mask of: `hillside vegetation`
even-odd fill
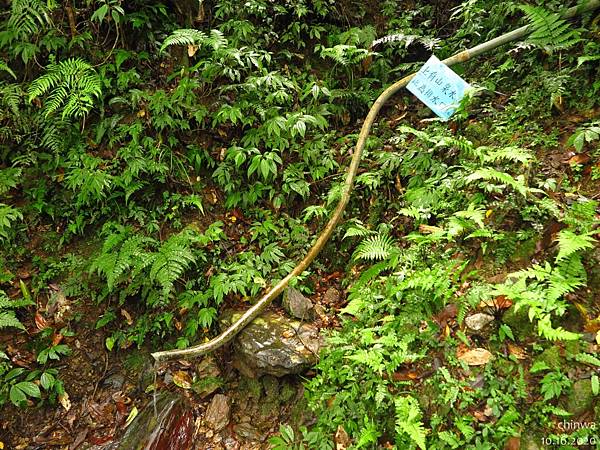
[[[385,105],[369,136],[347,210],[318,259],[291,284],[316,304],[318,326],[327,343],[314,366],[300,376],[284,378],[304,393],[284,400],[270,432],[231,448],[328,449],[600,449],[600,407],[600,7],[563,21],[564,10],[588,1],[394,0],[252,0],[244,1],[0,0],[0,449],[103,444],[119,436],[158,389],[176,391],[193,403],[193,416],[201,422],[210,395],[199,394],[203,380],[193,362],[176,361],[150,367],[138,362],[150,351],[189,347],[218,335],[226,310],[247,308],[288,273],[307,252],[337,205],[362,123],[375,99],[388,85],[419,69],[432,53],[442,59],[528,24],[530,35],[452,68],[474,87],[449,121],[442,121],[406,89]],[[143,389],[123,387],[101,434],[101,420],[87,410],[114,371],[156,376]],[[214,388],[227,395],[238,387],[228,347],[214,352],[221,370]],[[203,428],[197,427],[194,448],[209,448]],[[342,294],[333,301],[325,293],[332,287]]]

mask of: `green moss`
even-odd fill
[[[592,390],[591,380],[587,379],[585,380],[580,380],[574,383],[572,391],[565,401],[565,409],[576,417],[591,409],[593,406],[595,401],[595,397]]]
[[[550,369],[554,370],[560,370],[564,362],[564,360],[561,355],[560,348],[556,345],[547,349],[535,359],[535,362],[541,361],[547,364]]]
[[[533,323],[529,319],[527,309],[523,308],[516,310],[515,306],[511,306],[504,314],[502,318],[503,323],[509,326],[517,339],[522,341],[535,334],[535,328]]]

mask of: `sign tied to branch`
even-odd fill
[[[457,109],[466,92],[471,86],[447,66],[436,57],[432,55],[406,87],[411,92],[433,111],[437,115],[444,120],[448,120]]]

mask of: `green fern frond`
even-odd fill
[[[18,220],[23,218],[22,213],[17,209],[5,204],[0,203],[0,241],[7,239],[9,235],[8,232],[10,230],[12,223]]]
[[[159,284],[162,289],[162,295],[166,298],[172,290],[174,282],[183,275],[185,271],[194,260],[194,256],[191,250],[190,245],[192,241],[190,233],[183,233],[172,236],[161,247],[155,257],[149,273],[150,279]]]
[[[8,42],[15,40],[25,40],[37,34],[52,23],[50,15],[52,10],[49,6],[49,2],[38,0],[12,0],[10,15],[6,24],[6,27],[9,32],[11,37]]]
[[[10,68],[4,61],[0,61],[0,72],[2,72],[3,71],[8,73],[15,79],[17,78],[15,74]]]
[[[401,435],[408,435],[411,440],[422,450],[426,449],[426,431],[421,420],[421,412],[418,401],[412,397],[407,396],[403,397],[395,398],[396,432]]]
[[[193,29],[179,29],[174,31],[171,35],[166,38],[162,45],[160,49],[161,52],[165,50],[168,47],[176,45],[180,46],[187,45],[196,45],[199,43],[205,42],[209,37],[203,32],[199,30]]]
[[[466,182],[469,183],[478,180],[493,181],[498,182],[511,187],[525,197],[529,191],[529,189],[520,178],[515,179],[510,174],[489,168],[482,168],[473,172],[473,173],[466,177]]]
[[[222,48],[227,47],[228,41],[224,36],[222,32],[218,30],[211,30],[210,35],[208,35],[202,31],[194,29],[178,29],[165,39],[160,49],[161,52],[167,48],[174,45],[181,46],[193,45],[196,46],[204,46],[216,50]]]
[[[21,322],[17,318],[14,311],[0,311],[0,329],[11,327],[20,329],[24,331],[25,328]]]
[[[26,299],[14,300],[9,299],[4,291],[0,290],[0,329],[11,327],[24,330],[25,328],[16,316],[14,309],[34,304],[31,301]]]
[[[521,8],[525,13],[529,21],[532,31],[527,41],[550,52],[559,49],[565,49],[573,46],[581,41],[579,30],[572,29],[571,25],[558,14],[550,11],[542,7],[527,5],[522,5]]]
[[[473,153],[474,149],[473,143],[469,140],[460,136],[456,137],[446,136],[436,136],[432,138],[437,141],[435,147],[446,147],[455,148],[459,150],[463,155],[467,156]]]
[[[354,254],[354,260],[384,260],[391,256],[396,248],[395,241],[392,237],[386,234],[379,234],[369,237],[364,240],[358,245]]]
[[[49,93],[43,109],[45,117],[49,116],[62,108],[62,119],[82,118],[93,108],[94,100],[100,97],[102,92],[100,79],[93,67],[86,62],[79,58],[72,58],[58,63],[52,63],[48,65],[46,73],[32,82],[28,90],[29,101]]]
[[[346,239],[348,237],[355,237],[353,236],[366,237],[375,234],[375,231],[371,230],[367,228],[361,223],[357,221],[357,222],[350,226],[346,231],[342,239]]]
[[[477,149],[481,153],[481,158],[484,163],[494,163],[500,161],[509,161],[519,163],[526,167],[535,159],[530,151],[519,147],[506,147],[497,149],[488,147],[481,147]]]
[[[558,263],[574,254],[583,250],[593,248],[596,242],[594,238],[592,238],[590,233],[578,235],[568,230],[561,230],[557,239],[559,247],[559,252],[556,258],[556,262]]]

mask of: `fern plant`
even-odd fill
[[[384,260],[390,257],[397,249],[397,248],[394,238],[385,232],[381,232],[371,236],[369,236],[362,240],[355,250],[353,257],[355,260],[376,261]]]
[[[552,12],[540,6],[522,5],[521,8],[525,13],[529,21],[532,31],[528,38],[528,42],[546,50],[550,53],[555,50],[561,50],[569,48],[581,41],[580,32],[572,28],[570,24],[557,13]]]
[[[221,31],[217,30],[211,30],[209,35],[200,30],[192,29],[179,29],[175,31],[165,39],[160,49],[161,52],[171,46],[188,46],[189,56],[193,56],[197,48],[204,46],[216,50],[220,48],[227,47],[228,42]]]
[[[4,291],[0,289],[0,329],[11,327],[23,330],[26,329],[21,322],[16,316],[16,309],[31,305],[34,303],[27,296],[17,300],[10,300]]]
[[[95,70],[90,64],[79,58],[71,58],[57,63],[52,62],[48,66],[44,74],[32,82],[28,90],[29,102],[36,98],[48,94],[42,113],[47,117],[62,109],[61,119],[79,119],[85,117],[93,107],[94,101],[100,97],[102,92],[100,79]]]
[[[579,335],[552,325],[552,318],[564,315],[568,305],[565,300],[565,295],[574,292],[587,284],[587,274],[582,262],[583,252],[594,247],[596,241],[592,236],[595,232],[577,234],[570,230],[566,229],[560,232],[557,239],[559,251],[552,266],[548,261],[543,265],[536,264],[529,268],[512,274],[507,282],[493,290],[495,295],[504,295],[515,302],[515,308],[527,307],[530,320],[537,322],[539,335],[551,340],[570,340],[577,339]]]
[[[95,258],[88,271],[96,273],[106,280],[108,294],[118,290],[121,301],[130,296],[139,293],[151,307],[167,302],[174,292],[174,284],[196,260],[199,256],[193,250],[194,245],[205,245],[221,238],[220,222],[216,222],[210,226],[204,234],[200,234],[188,228],[161,243],[150,237],[134,232],[132,228],[109,224],[104,228],[108,234],[100,254]]]
[[[8,240],[10,233],[12,223],[18,220],[23,218],[22,213],[17,209],[5,204],[0,203],[0,242],[4,240]]]
[[[37,0],[13,0],[11,3],[10,12],[4,28],[0,35],[0,49],[8,47],[10,53],[16,56],[21,55],[22,60],[26,63],[34,57],[39,51],[39,46],[32,42],[41,32],[49,27],[52,23],[52,11],[58,6],[54,0],[47,1]]]

